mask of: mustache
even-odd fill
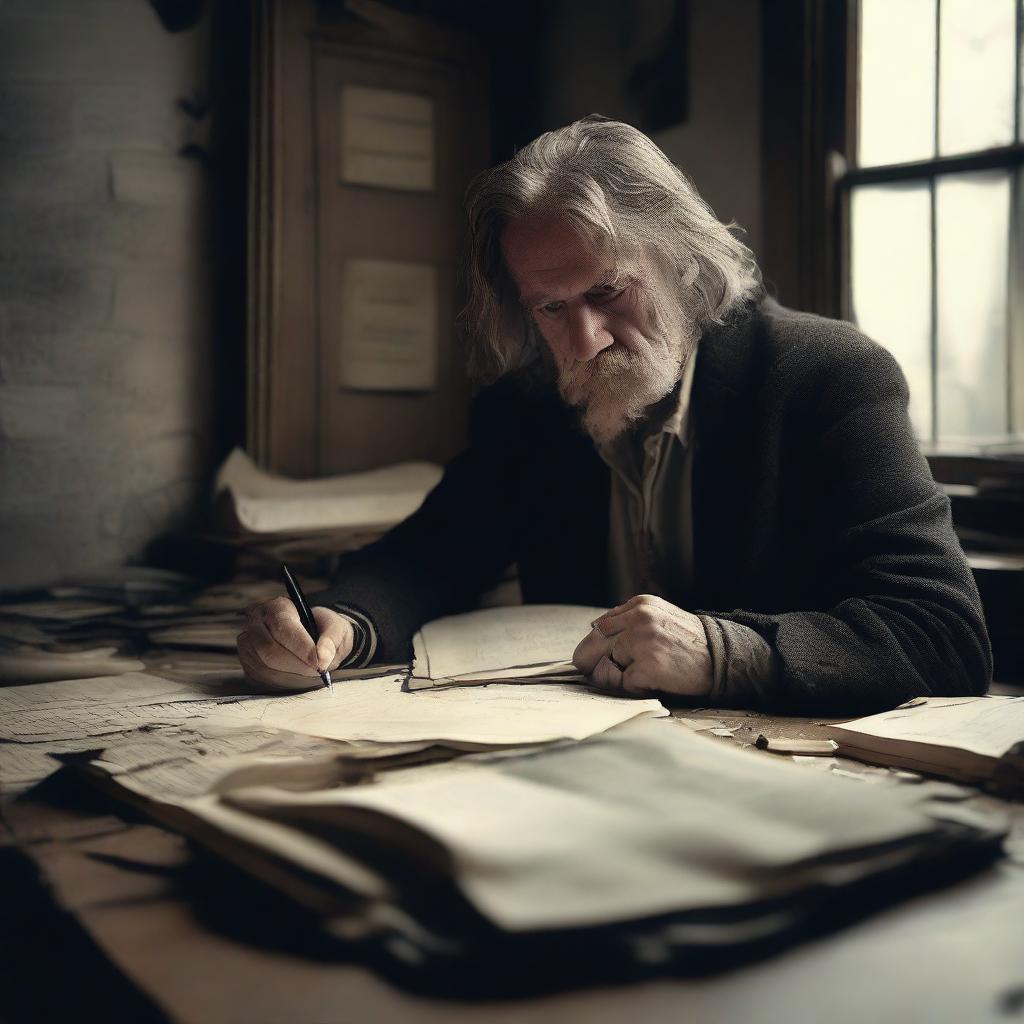
[[[558,386],[564,400],[573,407],[584,406],[597,388],[606,393],[614,393],[632,390],[629,385],[639,371],[647,366],[643,356],[618,344],[614,344],[588,361],[564,367],[558,372]]]

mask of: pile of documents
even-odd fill
[[[147,621],[163,621],[182,614],[182,604],[199,587],[196,581],[179,573],[152,568],[127,566],[98,571],[58,583],[49,588],[0,605],[0,685],[19,684],[72,678],[85,678],[140,670],[144,667],[135,655],[142,648]]]
[[[989,784],[1001,790],[1024,793],[1024,696],[917,697],[895,709],[830,728],[829,733],[838,745],[838,753],[855,759],[945,776],[972,784]]]
[[[234,658],[237,634],[244,628],[246,607],[285,594],[281,580],[254,576],[200,589],[196,581],[180,576],[175,589],[156,590],[125,586],[102,590],[62,584],[30,599],[0,604],[0,684],[19,684],[61,679],[95,677],[140,670],[144,667],[139,658],[156,648],[183,651],[221,652]],[[310,591],[323,587],[323,581],[303,577],[303,585]],[[130,577],[139,572],[151,573],[155,570],[122,570]]]
[[[926,806],[912,787],[881,790],[814,772],[707,738],[669,721],[642,721],[619,726],[586,740],[408,767],[431,756],[430,745],[352,746],[336,756],[267,734],[257,755],[240,756],[237,740],[215,742],[203,770],[171,743],[157,757],[137,745],[112,745],[86,769],[103,786],[200,839],[238,868],[283,891],[314,915],[322,928],[345,943],[361,943],[396,966],[457,987],[479,985],[490,993],[658,971],[697,973],[768,953],[873,904],[905,897],[952,866],[977,865],[995,856],[1002,833],[1001,822],[965,816],[957,805]],[[402,697],[410,703],[482,692],[475,689]],[[368,786],[367,776],[390,767]]]
[[[215,517],[221,541],[230,541],[265,558],[286,561],[309,555],[339,554],[365,545],[413,513],[440,479],[443,469],[434,463],[407,462],[364,472],[303,480],[284,477],[259,468],[244,451],[235,448],[219,471],[214,485]]]
[[[253,693],[233,653],[245,606],[283,593],[277,580],[248,579],[199,590],[190,581],[139,577],[134,584],[85,582],[0,611],[0,651],[19,685],[0,687],[0,797],[10,800],[67,763],[107,791],[197,839],[237,870],[289,895],[349,957],[352,944],[384,964],[456,988],[477,984],[492,992],[662,971],[695,973],[737,963],[991,859],[997,853],[1004,827],[957,803],[928,804],[920,787],[871,787],[738,748],[672,719],[659,701],[608,695],[583,686],[570,658],[603,609],[567,606],[495,607],[426,624],[415,637],[413,673],[376,667],[375,675],[293,693]],[[1021,698],[926,699],[832,730],[841,753],[979,780],[1021,770]],[[36,661],[62,676],[46,683]]]

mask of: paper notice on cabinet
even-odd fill
[[[342,88],[340,101],[341,141],[340,177],[346,183],[415,191],[431,191],[435,184],[434,136],[435,132],[434,103],[432,99],[419,94],[349,85]]]
[[[434,387],[437,379],[438,319],[438,271],[433,265],[361,259],[348,261],[343,270],[341,347],[339,354],[339,384],[343,387],[362,390],[427,390]]]

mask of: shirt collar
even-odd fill
[[[642,460],[641,449],[649,449],[664,434],[677,438],[685,446],[689,442],[688,432],[692,390],[697,356],[697,343],[695,343],[684,366],[680,380],[669,395],[656,404],[649,418],[638,427],[619,436],[604,444],[597,445],[597,451],[611,468],[624,472],[624,467],[637,464],[636,459]]]
[[[671,434],[686,444],[689,421],[692,389],[697,358],[697,344],[694,344],[683,370],[678,388],[674,390],[675,399],[668,407],[666,416],[660,428],[660,432]],[[657,433],[659,428],[653,423],[651,433]]]

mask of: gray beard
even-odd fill
[[[576,410],[585,431],[597,444],[606,444],[646,418],[649,409],[668,395],[680,380],[684,353],[668,347],[641,353],[632,352],[616,346],[600,353],[591,361],[558,371],[557,377],[558,389],[564,401]]]

